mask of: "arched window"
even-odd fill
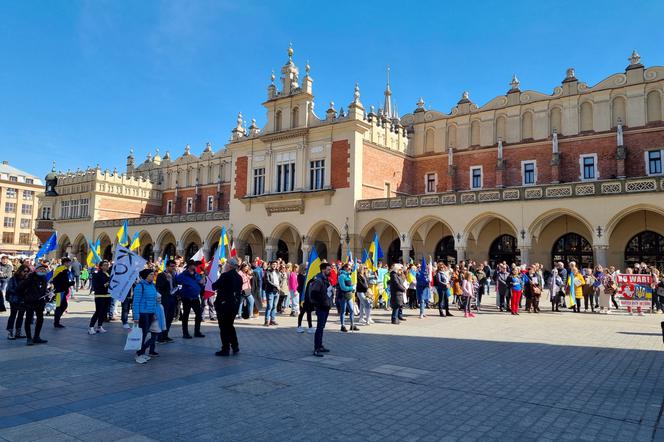
[[[447,146],[448,148],[453,147],[458,147],[457,144],[456,129],[456,125],[450,125],[448,128]]]
[[[500,263],[504,261],[509,265],[513,263],[520,264],[520,253],[517,247],[517,240],[514,236],[507,234],[503,234],[496,238],[492,243],[489,250],[489,261],[492,268],[495,268],[496,264]]]
[[[521,126],[522,132],[522,139],[524,140],[533,139],[533,121],[532,112],[525,112],[522,116]]]
[[[662,120],[661,96],[658,91],[651,91],[647,96],[647,122],[657,122]]]
[[[435,132],[434,128],[428,128],[425,133],[425,152],[434,152]]]
[[[165,260],[170,259],[176,255],[176,248],[175,244],[171,243],[170,243],[168,244],[167,244],[163,251],[164,255],[163,255]]]
[[[613,99],[612,106],[612,127],[616,127],[619,121],[624,125],[626,124],[626,110],[625,99],[622,97],[617,97]]]
[[[664,269],[664,237],[656,232],[647,230],[641,232],[630,239],[625,249],[625,266],[632,266],[636,263],[644,262],[648,265],[653,265],[660,269]]]
[[[153,261],[154,259],[153,245],[151,244],[147,244],[147,245],[143,247],[143,251],[141,255],[145,260],[149,261]]]
[[[503,116],[501,116],[496,119],[496,139],[494,140],[497,144],[499,138],[503,140],[504,141],[506,141],[506,118]]]
[[[327,260],[328,258],[328,252],[326,243],[321,241],[314,241],[314,246],[317,252],[319,258]]]
[[[473,120],[471,124],[471,138],[470,136],[472,146],[476,146],[480,145],[481,140],[480,137],[480,122],[477,120]]]
[[[195,255],[199,248],[199,246],[194,242],[190,242],[185,251],[185,261],[188,260]]]
[[[588,101],[582,103],[580,107],[580,128],[581,132],[592,131],[593,129],[593,110],[592,103]]]
[[[574,233],[567,233],[559,238],[553,245],[551,253],[551,258],[552,262],[564,262],[566,265],[573,261],[581,268],[592,268],[594,264],[592,247],[588,241],[581,235]],[[608,263],[600,263],[599,264],[605,265]]]
[[[297,107],[295,107],[292,111],[291,127],[294,128],[298,127],[299,123],[299,108]]]
[[[551,109],[550,116],[550,133],[553,133],[554,129],[556,130],[558,134],[562,134],[562,114],[560,108],[556,107]]]
[[[435,248],[434,257],[436,261],[442,261],[449,265],[453,265],[457,263],[457,252],[455,248],[455,241],[453,235],[449,235],[442,238],[438,243]]]
[[[275,131],[280,131],[282,127],[282,112],[279,110],[277,110],[275,114],[275,121],[274,128],[275,126]]]
[[[281,258],[284,262],[289,262],[289,251],[288,246],[285,241],[279,239],[278,244],[276,256],[277,259]]]

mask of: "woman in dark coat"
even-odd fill
[[[17,290],[24,302],[25,308],[25,329],[27,340],[26,345],[43,344],[47,343],[47,340],[41,339],[40,334],[43,323],[43,317],[47,294],[47,280],[48,268],[43,265],[38,265],[34,272],[29,274],[27,278],[20,283]],[[36,316],[34,335],[32,334],[31,325],[33,316]]]
[[[11,312],[7,323],[8,339],[11,340],[23,338],[26,336],[21,335],[21,331],[25,310],[23,299],[19,294],[18,287],[23,280],[25,280],[30,272],[30,268],[26,265],[21,265],[9,280],[7,285],[6,298],[10,304]]]
[[[404,304],[404,296],[406,289],[405,282],[405,278],[403,274],[403,266],[400,264],[394,264],[390,273],[389,287],[390,291],[390,304],[392,308],[392,313],[391,320],[392,324],[399,324],[399,320],[404,320],[402,312],[402,308]]]

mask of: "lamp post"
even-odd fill
[[[347,256],[349,250],[350,244],[349,227],[348,222],[348,218],[347,216],[345,221],[344,228],[344,239],[346,244],[346,248]]]

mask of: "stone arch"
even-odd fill
[[[611,127],[617,127],[619,121],[624,125],[626,125],[626,99],[622,96],[617,96],[612,99],[611,107],[612,113]]]
[[[558,134],[562,134],[562,111],[559,106],[555,106],[550,109],[549,116],[549,133],[553,133],[554,129]]]
[[[662,120],[662,104],[661,93],[656,90],[652,90],[647,95],[647,122],[650,123],[654,122],[658,122]]]
[[[526,111],[522,114],[521,121],[521,136],[522,140],[533,139],[533,115],[532,111]]]
[[[409,236],[412,249],[416,257],[424,256],[428,257],[433,255],[439,241],[446,236],[454,235],[454,232],[450,225],[444,219],[434,216],[425,216],[415,222],[409,231]]]
[[[594,127],[593,126],[593,106],[591,101],[584,101],[580,107],[580,131],[583,132],[593,131]]]
[[[269,259],[273,259],[276,257],[280,257],[289,262],[296,263],[302,263],[302,253],[301,246],[302,238],[297,228],[292,223],[282,223],[274,228],[268,240],[268,246],[272,247],[272,255]],[[286,260],[285,257],[289,258]]]
[[[338,229],[334,225],[327,221],[319,221],[311,227],[307,234],[307,238],[311,246],[316,248],[319,258],[330,260],[341,258],[336,254],[341,244],[341,235]]]
[[[168,229],[164,229],[158,236],[155,244],[157,245],[160,252],[163,257],[169,257],[177,255],[177,241],[174,234]]]
[[[653,232],[659,235],[664,235],[664,209],[646,204],[642,204],[633,206],[622,211],[611,219],[607,224],[605,232],[609,244],[608,255],[608,264],[621,268],[626,262],[625,252],[628,244],[634,237],[643,232]]]
[[[199,249],[202,245],[203,242],[200,235],[195,228],[188,228],[182,235],[179,242],[180,246],[184,253],[185,260],[190,259]]]
[[[72,246],[71,241],[67,235],[63,233],[58,239],[57,258],[68,257],[72,250]]]
[[[72,247],[71,254],[72,252],[72,257],[76,257],[78,261],[84,265],[85,264],[89,248],[86,238],[83,234],[79,234],[73,242]]]
[[[591,223],[584,217],[575,211],[565,208],[555,208],[541,214],[532,222],[528,228],[528,234],[536,240],[538,239],[545,228],[557,219],[566,216],[576,219],[585,228],[587,236],[592,237],[593,227]]]
[[[480,125],[480,121],[476,119],[472,121],[470,127],[470,141],[471,146],[479,146],[481,142]]]
[[[140,245],[138,251],[144,259],[150,261],[154,261],[154,242],[150,234],[147,230],[141,230],[139,234],[139,239]]]
[[[477,216],[469,222],[464,231],[463,237],[460,237],[460,244],[457,244],[457,249],[465,243],[466,249],[466,258],[472,260],[481,261],[488,260],[491,246],[496,239],[506,234],[518,238],[518,230],[515,224],[503,215],[493,212],[486,212]]]
[[[378,241],[385,256],[380,260],[384,263],[390,264],[401,259],[401,254],[400,250],[401,246],[401,242],[398,229],[390,222],[381,218],[373,220],[364,227],[361,232],[362,245],[363,249],[369,250],[370,245],[374,238],[374,234],[378,234]],[[390,246],[394,245],[395,241],[399,241],[398,246],[399,251],[395,251],[390,257]]]
[[[435,148],[435,130],[433,127],[429,127],[431,128],[426,129],[425,135],[424,148],[424,152],[429,153],[429,152],[433,152]]]
[[[263,259],[268,259],[265,255],[265,238],[263,233],[255,224],[251,224],[244,227],[238,235],[238,244],[235,245],[238,247],[238,253],[241,257],[248,256],[252,261],[255,257],[259,257]],[[218,231],[216,235],[220,235]]]

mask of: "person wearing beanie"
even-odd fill
[[[231,348],[234,354],[239,353],[239,345],[235,328],[234,327],[234,322],[242,297],[243,280],[238,271],[238,263],[236,259],[232,258],[224,265],[223,272],[216,281],[212,284],[212,288],[216,291],[215,308],[217,314],[221,343],[221,350],[216,352],[215,355],[220,356],[229,356]]]
[[[156,333],[150,332],[151,323],[156,319],[156,311],[159,302],[158,297],[158,293],[154,284],[154,271],[151,269],[144,269],[139,272],[140,279],[134,290],[133,305],[133,320],[142,330],[142,344],[141,349],[136,352],[135,361],[140,364],[145,363],[158,354],[155,350],[155,345]],[[146,356],[145,352],[149,347],[149,354]],[[146,340],[148,333],[150,333],[150,339]]]

